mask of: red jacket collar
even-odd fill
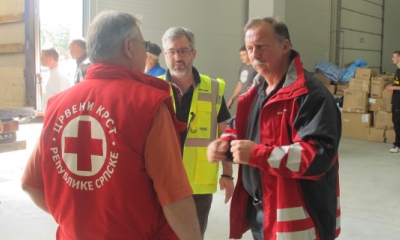
[[[273,99],[292,98],[304,94],[308,92],[308,89],[304,86],[306,85],[304,71],[302,67],[302,63],[300,59],[299,53],[293,50],[292,49],[293,59],[291,62],[287,71],[284,84],[282,88],[273,96],[271,100]],[[259,75],[255,76],[261,81],[265,81],[265,78]],[[252,88],[251,94],[256,94],[257,89]],[[262,87],[261,83],[258,87]]]

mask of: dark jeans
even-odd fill
[[[392,105],[392,120],[394,125],[395,137],[395,142],[392,144],[398,147],[400,147],[400,106],[396,106]]]
[[[210,210],[213,197],[213,195],[211,194],[193,194],[193,196],[196,207],[197,214],[200,226],[200,230],[203,238],[204,240],[204,234],[206,230],[208,221],[208,218]]]
[[[250,227],[252,235],[254,240],[263,240],[263,230],[264,214],[263,210],[261,208],[259,209],[253,206],[249,206],[250,216]]]

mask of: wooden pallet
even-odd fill
[[[13,151],[22,150],[26,149],[26,141],[24,140],[20,141],[18,141],[5,143],[1,143],[0,146],[0,153],[8,152]]]

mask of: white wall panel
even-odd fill
[[[343,62],[346,63],[352,62],[357,59],[368,59],[368,67],[373,68],[376,72],[380,72],[380,68],[375,66],[380,66],[381,57],[381,53],[379,52],[373,52],[361,51],[353,50],[349,49],[351,50],[346,50],[343,55],[341,55]]]
[[[330,31],[331,9],[331,0],[304,0],[300,1],[296,0],[286,0],[286,13],[285,22],[288,26],[291,39],[294,49],[299,52],[305,69],[312,71],[316,62],[321,61],[329,61],[330,41]]]
[[[249,18],[255,18],[261,16],[265,17],[272,16],[279,16],[281,20],[285,21],[285,11],[286,11],[285,7],[286,1],[284,0],[248,0],[249,4]]]
[[[382,71],[385,72],[385,71],[394,72],[397,68],[392,62],[391,60],[393,52],[400,49],[400,39],[399,22],[400,4],[400,0],[385,0],[384,17],[384,35],[383,42],[382,67]]]
[[[368,1],[363,0],[342,0],[342,7],[350,9],[354,11],[359,11],[363,13],[381,18],[382,16],[382,10],[383,0],[379,0],[371,1],[369,0],[367,4],[366,2]]]
[[[382,19],[381,17],[377,18],[352,12],[345,9],[343,9],[341,14],[342,18],[342,25],[341,23],[342,28],[346,28],[353,29],[359,31],[363,31],[372,33],[381,34],[382,30]],[[382,16],[382,9],[380,9],[381,13]]]
[[[378,35],[373,35],[366,33],[352,31],[344,30],[342,33],[343,40],[342,41],[347,48],[363,49],[376,51],[380,51],[381,49],[382,38]]]
[[[383,31],[382,33],[383,0],[370,1],[358,0],[347,1],[343,0],[341,2],[340,14],[341,18],[340,20],[341,24],[339,64],[340,66],[358,59],[364,59],[368,64],[368,66],[380,72],[381,62],[382,38]]]
[[[154,0],[150,1],[136,0],[97,0],[92,2],[91,10],[93,11],[91,19],[99,12],[107,9],[130,13],[136,16],[141,16],[142,22],[142,32],[145,39],[154,42],[162,47],[161,42],[162,36],[167,29],[174,26],[181,26],[189,28],[195,34],[197,54],[194,66],[202,73],[217,77],[223,78],[227,83],[227,88],[225,97],[228,101],[236,86],[238,79],[238,73],[241,63],[239,56],[239,49],[244,43],[244,39],[243,28],[247,21],[248,11],[248,1],[236,0],[204,0],[200,1],[194,0]],[[160,60],[161,66],[166,66],[164,57],[162,55]]]

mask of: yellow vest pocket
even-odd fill
[[[197,159],[195,168],[194,181],[195,184],[216,184],[217,182],[218,166],[220,165],[213,163],[209,163],[206,156],[206,148],[202,148],[200,149],[202,150],[198,149],[196,156],[197,154]]]

